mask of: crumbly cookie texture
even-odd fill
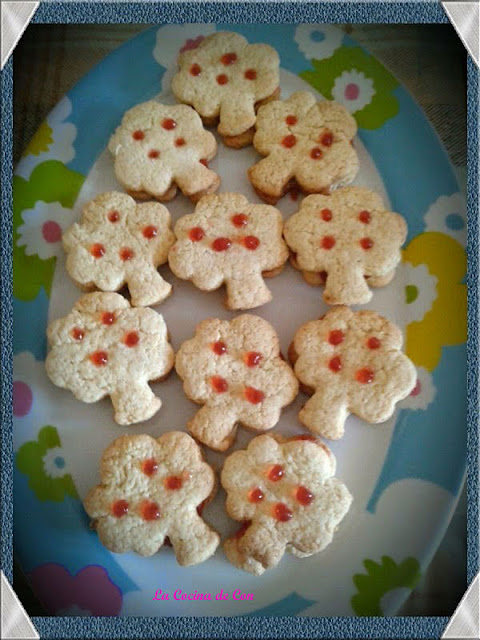
[[[302,91],[294,93],[285,101],[275,100],[260,108],[257,115],[256,130],[253,143],[256,150],[262,155],[266,157],[249,169],[248,173],[250,181],[260,197],[272,205],[295,185],[306,193],[327,193],[336,188],[350,183],[356,176],[359,166],[358,156],[351,143],[357,131],[356,121],[341,104],[328,101],[317,101],[311,93]]]
[[[368,303],[373,296],[368,284],[388,283],[393,276],[396,267],[401,260],[401,246],[406,239],[407,227],[405,220],[398,214],[387,211],[379,195],[363,187],[345,187],[328,196],[312,194],[303,200],[299,211],[287,220],[284,229],[284,236],[294,256],[293,264],[304,273],[305,278],[310,284],[325,283],[324,300],[329,304],[355,305]]]
[[[282,237],[283,221],[280,212],[272,206],[250,204],[243,195],[236,193],[224,193],[203,197],[197,205],[194,213],[180,218],[175,226],[176,243],[169,251],[169,265],[174,274],[180,278],[192,281],[195,286],[204,291],[213,291],[225,283],[227,292],[226,307],[233,310],[254,308],[270,301],[273,296],[262,278],[277,274],[288,258],[288,249]]]
[[[277,565],[286,550],[299,557],[307,557],[324,549],[332,540],[335,530],[350,508],[352,497],[345,485],[335,477],[336,461],[330,450],[318,440],[310,436],[301,436],[282,441],[268,435],[262,435],[253,439],[246,450],[236,451],[226,459],[221,475],[221,482],[227,494],[226,507],[228,514],[234,519],[244,523],[238,532],[223,544],[228,559],[237,567],[257,575]]]
[[[98,196],[84,207],[81,223],[75,223],[63,236],[63,244],[67,254],[66,269],[74,281],[83,288],[90,289],[97,288],[103,291],[117,291],[126,283],[129,288],[132,306],[146,306],[158,304],[170,295],[172,287],[158,274],[157,267],[167,261],[169,248],[174,244],[175,237],[170,227],[170,215],[166,207],[159,203],[146,203],[137,205],[133,199],[126,194],[118,192],[109,192]]]
[[[174,352],[168,340],[167,328],[162,316],[150,308],[132,308],[124,297],[116,293],[95,292],[83,295],[67,316],[49,323],[47,334],[51,349],[46,359],[46,371],[52,382],[59,387],[70,389],[78,400],[88,403],[93,403],[107,396],[111,398],[115,413],[114,418],[119,425],[128,425],[149,419],[160,409],[162,402],[150,389],[148,382],[161,379],[169,373],[174,363]]]
[[[208,163],[216,154],[217,147],[214,135],[204,129],[200,117],[191,107],[184,105],[163,105],[155,101],[148,101],[132,108],[125,113],[121,124],[110,139],[108,147],[114,158],[115,173],[118,180],[132,196],[138,199],[148,199],[152,197],[162,201],[170,200],[175,196],[178,187],[184,195],[195,201],[205,194],[215,191],[221,182],[219,176],[208,168]]]
[[[203,503],[211,498],[215,490],[215,479],[213,470],[204,461],[199,447],[191,437],[183,432],[167,432],[157,439],[147,435],[129,435],[118,438],[104,451],[100,465],[100,484],[91,489],[84,502],[85,509],[90,517],[102,543],[110,550],[117,553],[133,551],[143,556],[150,556],[157,552],[168,537],[180,565],[186,566],[200,563],[212,556],[219,544],[219,535],[207,526],[197,510]]]
[[[298,382],[288,364],[281,358],[278,338],[272,326],[262,318],[246,314],[229,321],[208,319],[200,323],[193,338],[183,343],[176,356],[176,371],[183,380],[185,393],[192,400],[203,405],[188,425],[193,437],[213,449],[224,451],[233,443],[238,423],[257,431],[263,431],[273,428],[279,419],[282,408],[292,402],[298,391]]]
[[[251,143],[256,117],[256,106],[279,90],[279,58],[277,52],[270,46],[263,44],[249,45],[246,39],[239,34],[228,32],[219,32],[206,37],[195,49],[182,52],[179,57],[179,70],[172,80],[172,90],[179,101],[192,105],[208,125],[218,122],[218,132],[225,137],[227,145],[230,138],[236,138],[237,143],[230,145],[240,147]],[[248,135],[241,140],[238,136],[244,136],[248,131]]]
[[[400,351],[403,341],[400,329],[383,317],[372,311],[353,312],[348,307],[340,306],[332,309],[320,319],[306,323],[297,331],[289,353],[297,376],[306,391],[314,394],[299,413],[299,420],[310,430],[332,440],[340,439],[344,433],[344,423],[350,412],[370,423],[382,423],[392,416],[396,403],[408,396],[416,383],[416,371],[412,362]]]

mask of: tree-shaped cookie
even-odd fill
[[[279,58],[277,52],[271,47],[265,44],[249,45],[246,39],[239,34],[228,32],[219,32],[206,37],[196,48],[185,51],[179,55],[179,70],[172,80],[172,91],[181,102],[192,105],[201,116],[206,124],[210,125],[219,121],[218,132],[223,136],[225,144],[239,148],[251,143],[256,119],[256,109],[262,102],[279,95]]]
[[[262,278],[276,275],[280,272],[288,256],[288,250],[282,238],[283,221],[280,212],[272,206],[250,204],[243,195],[235,193],[204,196],[197,205],[194,213],[180,218],[175,226],[176,243],[171,249],[169,255],[169,265],[174,274],[183,279],[192,281],[195,286],[204,291],[213,291],[225,283],[227,292],[226,307],[233,310],[253,308],[269,302],[273,296]]]
[[[412,362],[400,351],[403,341],[400,329],[383,317],[372,311],[353,312],[348,307],[340,306],[332,309],[320,319],[306,323],[296,333],[289,352],[297,376],[306,391],[313,394],[299,413],[299,419],[310,430],[332,440],[340,439],[344,433],[344,423],[350,412],[370,423],[381,423],[391,417],[395,408],[395,404],[409,395],[416,383],[416,371]]]
[[[251,315],[241,315],[229,322],[216,319],[208,319],[200,323],[193,338],[183,343],[176,356],[176,371],[183,380],[185,393],[192,400],[205,406],[196,413],[188,426],[195,438],[213,449],[224,451],[233,443],[238,423],[253,430],[264,431],[272,428],[278,422],[282,408],[292,402],[298,392],[298,383],[289,365],[281,358],[278,338],[272,326],[261,318]]]
[[[50,323],[47,334],[51,349],[46,359],[46,370],[52,382],[59,387],[70,389],[78,400],[88,403],[93,403],[107,396],[111,398],[115,412],[114,418],[119,425],[127,425],[150,419],[160,408],[162,403],[149,387],[148,382],[159,380],[168,374],[174,364],[174,352],[168,340],[167,328],[162,316],[150,308],[132,308],[124,297],[116,293],[94,292],[81,297],[67,316]]]
[[[384,286],[393,278],[395,269],[401,259],[401,247],[407,235],[406,221],[398,214],[387,211],[379,195],[363,187],[345,187],[328,196],[312,194],[303,200],[299,211],[287,220],[284,229],[284,236],[293,255],[293,265],[302,271],[306,280],[311,284],[325,284],[324,299],[328,304],[341,304],[350,305],[367,303],[373,295],[368,285]]]
[[[342,105],[334,102],[324,101],[317,102],[314,96],[307,92],[295,92],[285,101],[275,100],[261,107],[257,113],[256,130],[253,143],[256,150],[265,158],[250,168],[248,173],[250,180],[258,195],[268,203],[273,204],[294,186],[306,193],[327,193],[336,188],[350,183],[356,176],[359,166],[358,158],[351,142],[357,131],[355,120]]]
[[[219,535],[208,527],[197,511],[198,507],[213,496],[215,489],[214,471],[203,460],[200,448],[189,435],[179,432],[169,432],[156,439],[146,435],[131,435],[118,438],[103,453],[100,465],[100,484],[91,489],[83,503],[102,542],[108,549],[117,553],[133,551],[143,556],[150,556],[157,552],[168,537],[173,547],[178,563],[184,566],[200,563],[213,555],[219,543]]]
[[[171,200],[175,196],[178,187],[184,195],[195,201],[205,194],[213,192],[219,187],[220,179],[216,173],[208,169],[208,161],[215,156],[217,147],[214,135],[204,129],[200,117],[192,108],[185,105],[163,105],[155,101],[148,101],[132,108],[125,113],[121,124],[110,139],[108,147],[114,158],[114,168],[117,179],[125,188],[129,194],[138,199],[148,199],[153,197],[161,201]]]
[[[237,533],[226,541],[224,546],[227,557],[236,566],[257,575],[277,565],[286,550],[299,557],[307,557],[322,550],[331,542],[335,530],[350,508],[352,497],[344,484],[334,477],[336,466],[335,458],[327,447],[311,436],[301,436],[282,441],[266,434],[253,439],[246,450],[236,451],[226,459],[221,476],[221,482],[227,494],[226,507],[228,514],[234,519],[244,523]]]
[[[117,291],[126,283],[130,290],[132,306],[145,306],[157,304],[165,299],[171,292],[171,285],[164,280],[157,271],[157,267],[167,261],[169,247],[175,242],[175,237],[170,228],[170,213],[161,203],[146,203],[137,205],[133,199],[125,193],[109,192],[100,195],[84,207],[81,223],[76,223],[63,235],[63,244],[67,254],[66,268],[68,273],[79,286],[88,289],[97,288],[104,291]]]

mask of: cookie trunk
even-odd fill
[[[264,281],[261,273],[252,272],[247,275],[247,278],[244,273],[242,278],[230,278],[225,282],[227,291],[226,307],[232,310],[238,310],[255,308],[271,301],[272,295]]]
[[[164,280],[156,269],[151,268],[138,272],[133,273],[127,277],[127,283],[131,297],[131,304],[136,307],[143,306],[150,306],[155,305],[161,302],[169,296],[172,290],[172,285]]]

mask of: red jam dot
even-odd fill
[[[265,396],[263,392],[252,387],[246,387],[244,391],[245,396],[246,400],[252,404],[259,404],[264,400]]]
[[[246,236],[243,240],[244,247],[250,250],[254,250],[258,248],[260,241],[257,237],[253,236]]]
[[[143,228],[142,233],[145,238],[150,239],[155,238],[153,237],[157,236],[158,231],[157,227],[153,226],[148,226]]]
[[[355,375],[356,380],[360,383],[364,384],[368,384],[372,382],[374,378],[374,373],[371,369],[367,368],[363,368],[363,369],[358,370]]]
[[[328,147],[332,145],[333,141],[333,134],[330,132],[326,132],[321,136],[320,141],[322,145]]]
[[[330,331],[328,340],[331,345],[336,346],[343,342],[345,336],[343,332],[340,330],[333,330],[331,331]]]
[[[333,215],[331,210],[327,208],[321,210],[321,216],[324,221],[331,221]]]
[[[131,260],[134,256],[134,251],[129,248],[122,248],[120,251],[120,257],[122,261],[127,261]]]
[[[291,134],[286,136],[285,136],[282,141],[282,145],[286,148],[292,148],[296,143],[296,139],[295,135]]]
[[[167,490],[177,490],[181,488],[183,484],[183,480],[181,476],[169,476],[164,480],[164,485]]]
[[[105,248],[102,244],[96,243],[90,248],[90,252],[91,254],[94,258],[98,259],[104,256],[105,252]]]
[[[159,157],[160,153],[158,150],[155,150],[153,149],[149,151],[148,156],[151,159],[156,159]]]
[[[158,470],[158,466],[157,461],[153,458],[152,458],[145,460],[142,464],[142,470],[145,475],[150,476],[155,475]]]
[[[251,524],[250,520],[242,523],[238,530],[234,533],[234,538],[238,539],[242,537],[245,533],[248,528]]]
[[[304,506],[308,506],[313,501],[314,497],[312,493],[311,493],[309,489],[303,486],[299,486],[296,491],[296,496],[295,494],[296,499],[300,504]]]
[[[288,439],[291,441],[299,440],[300,441],[308,441],[317,442],[317,438],[313,437],[315,436],[304,434],[302,434]]]
[[[216,80],[219,85],[224,85],[228,82],[228,78],[225,74],[221,74],[217,76]]]
[[[112,506],[112,512],[115,517],[120,518],[127,514],[129,509],[129,505],[127,501],[125,500],[119,500],[115,502],[114,502]]]
[[[232,245],[232,241],[228,238],[223,237],[219,237],[214,240],[212,244],[212,247],[215,251],[220,252],[228,250],[231,246]]]
[[[132,138],[137,141],[143,140],[145,136],[144,132],[140,130],[137,130],[132,133]]]
[[[62,234],[62,230],[60,226],[57,222],[53,221],[46,221],[42,226],[42,233],[44,240],[48,243],[54,243],[58,242],[61,238]]]
[[[239,214],[235,214],[231,219],[233,225],[240,228],[248,224],[248,217],[246,214],[240,213]]]
[[[193,227],[189,232],[189,237],[192,242],[197,242],[201,241],[204,237],[205,233],[201,227]]]
[[[358,218],[362,223],[367,224],[370,222],[371,217],[370,213],[366,210],[364,210],[360,212]]]
[[[264,495],[261,489],[260,488],[256,488],[252,490],[248,493],[248,498],[250,502],[257,503],[262,501],[264,497]]]
[[[218,341],[213,343],[212,343],[211,347],[215,354],[220,356],[226,353],[227,349],[226,344],[222,341]]]
[[[223,55],[220,59],[221,63],[225,65],[230,65],[236,62],[237,58],[237,54],[232,52],[233,53],[227,53]]]
[[[147,521],[152,521],[157,519],[161,516],[159,506],[155,502],[147,501],[147,500],[142,503],[141,514],[143,519]]]
[[[134,347],[138,344],[139,340],[139,336],[137,332],[130,332],[125,335],[124,340],[123,340],[125,345],[130,348]]]
[[[374,244],[373,240],[371,238],[367,237],[360,239],[360,243],[361,247],[365,250],[368,250],[372,248]]]
[[[276,503],[273,508],[273,514],[276,519],[280,522],[286,522],[290,520],[293,516],[292,512],[288,507],[288,506],[283,503]]]
[[[107,364],[108,360],[108,356],[107,352],[103,351],[96,351],[89,356],[92,363],[96,366],[104,366]]]
[[[260,353],[256,352],[247,352],[244,359],[246,365],[249,367],[254,367],[258,365],[262,359],[262,355]]]
[[[208,160],[205,158],[203,158],[198,161],[203,165],[208,168]]]
[[[249,80],[255,80],[257,76],[257,72],[253,69],[247,69],[244,74],[244,77]]]
[[[180,137],[175,140],[175,146],[180,147],[185,145],[186,143],[184,138]]]
[[[72,331],[72,336],[75,340],[79,341],[83,340],[85,334],[84,330],[83,330],[79,328],[74,328]]]
[[[118,211],[114,210],[116,211],[111,211],[108,215],[108,219],[111,223],[115,223],[116,222],[120,219],[120,215]]]
[[[277,482],[281,480],[283,478],[284,474],[284,470],[282,466],[280,465],[273,465],[269,470],[267,475],[269,480],[273,482]]]
[[[311,150],[310,155],[310,157],[313,159],[318,159],[322,157],[323,153],[323,152],[319,147],[315,147]]]
[[[293,126],[297,123],[297,119],[296,116],[292,115],[288,115],[285,120],[286,124],[289,126]]]
[[[102,312],[101,320],[103,324],[108,325],[112,325],[115,321],[115,317],[114,313],[110,312],[104,312],[103,314]]]
[[[193,76],[199,76],[201,73],[201,67],[197,64],[195,63],[191,65],[190,70],[190,74]]]
[[[210,383],[215,392],[219,393],[223,393],[227,391],[228,389],[228,383],[225,379],[220,376],[214,376],[210,379]]]
[[[342,365],[341,358],[338,356],[334,356],[329,362],[329,368],[332,372],[337,373],[342,369]]]
[[[378,349],[381,345],[381,344],[380,340],[376,337],[372,337],[368,339],[367,344],[368,348],[374,350],[374,349]]]
[[[170,118],[169,118],[162,120],[162,127],[167,130],[171,130],[175,129],[177,125],[176,121]]]
[[[329,250],[333,248],[336,242],[334,237],[330,236],[324,236],[321,240],[321,247],[324,249]]]
[[[323,283],[324,284],[325,284],[327,279],[328,273],[326,271],[322,271],[318,273]]]

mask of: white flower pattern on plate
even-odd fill
[[[352,69],[344,72],[336,79],[332,91],[332,98],[343,105],[352,114],[363,109],[366,105],[370,104],[375,92],[373,80],[365,76],[363,72]]]
[[[41,201],[37,201],[33,209],[24,210],[21,215],[24,223],[17,230],[19,237],[17,241],[17,246],[25,246],[25,254],[29,256],[35,255],[44,260],[60,255],[62,251],[62,233],[73,224],[75,217],[74,211],[63,207],[59,202],[48,203]]]
[[[420,322],[431,308],[437,297],[437,286],[438,278],[430,273],[426,264],[422,264],[415,266],[407,262],[403,262],[398,266],[397,276],[399,283],[403,283],[403,291],[405,307],[405,325],[415,322]]]
[[[429,208],[424,218],[426,231],[436,231],[448,235],[457,241],[465,248],[466,242],[466,227],[467,221],[466,212],[465,199],[462,193],[458,192],[448,196],[440,196]]]
[[[422,410],[426,410],[434,400],[436,393],[436,389],[434,385],[432,376],[424,367],[417,367],[417,381],[414,388],[408,397],[399,404],[400,409]]]
[[[296,27],[294,39],[297,44],[300,51],[304,54],[307,59],[315,59],[319,60],[331,57],[335,50],[341,46],[343,39],[343,32],[339,29],[330,25],[316,24],[306,24]]]
[[[45,474],[51,478],[55,478],[62,477],[68,473],[67,465],[62,447],[57,446],[49,449],[47,451],[43,458],[43,466]]]

